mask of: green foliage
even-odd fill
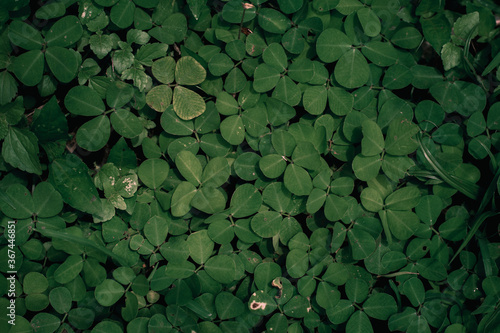
[[[1,332],[273,332],[496,332],[500,326],[499,234],[496,205],[500,188],[500,105],[499,6],[493,1],[279,0],[273,1],[61,0],[33,2],[23,0],[0,3],[0,245],[0,306],[6,308],[16,299],[15,327],[4,316],[0,322]]]

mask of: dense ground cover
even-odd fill
[[[492,0],[456,1],[412,0],[227,0],[65,0],[39,1],[19,0],[0,3],[0,122],[1,156],[0,203],[1,217],[0,282],[1,332],[10,332],[276,332],[498,332],[500,325],[499,228],[496,204],[499,187],[500,112],[499,93],[500,69],[499,6]]]

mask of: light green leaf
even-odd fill
[[[278,0],[278,5],[279,3],[280,8],[285,14],[289,14],[297,12],[302,6],[303,4],[303,0]]]
[[[361,260],[365,259],[369,256],[375,251],[376,247],[375,239],[371,236],[368,232],[354,228],[347,232],[348,239],[351,246],[353,259],[357,260]]]
[[[332,308],[338,304],[341,295],[337,287],[327,282],[322,281],[318,285],[316,292],[316,300],[319,305],[326,310]]]
[[[173,82],[175,78],[175,72],[176,64],[174,58],[168,56],[159,59],[153,62],[152,67],[151,66],[153,76],[159,81],[164,84],[169,84]]]
[[[367,297],[369,293],[369,287],[366,281],[360,278],[351,278],[346,281],[345,287],[345,291],[347,296],[349,300],[356,303],[360,303],[364,301]]]
[[[197,85],[201,83],[205,80],[206,75],[206,71],[200,63],[193,58],[189,56],[185,56],[180,58],[177,62],[175,69],[175,76],[177,84],[186,85]]]
[[[168,45],[161,43],[149,43],[144,45],[139,49],[135,55],[135,60],[141,64],[145,66],[151,67],[153,64],[153,60],[160,58],[165,56],[168,49]]]
[[[208,234],[211,239],[216,243],[221,244],[226,244],[230,243],[233,239],[235,234],[234,229],[231,223],[226,219],[220,219],[210,223],[208,227]]]
[[[270,179],[274,179],[279,177],[284,172],[286,167],[286,163],[282,156],[275,154],[269,154],[259,159],[259,166],[263,174]]]
[[[184,120],[180,119],[174,111],[173,106],[170,104],[162,114],[160,120],[161,125],[164,131],[170,134],[178,136],[184,136],[191,135],[194,130],[194,124],[192,120]]]
[[[275,182],[266,186],[262,194],[263,202],[268,205],[276,211],[281,213],[287,211],[290,206],[292,197],[291,193],[288,191],[282,182]]]
[[[200,95],[193,91],[189,89],[185,88],[181,86],[177,86],[174,88],[173,99],[173,104],[174,110],[179,117],[184,120],[189,120],[197,117],[205,112],[206,107],[205,103],[203,99]]]
[[[195,20],[199,20],[203,7],[204,9],[205,2],[202,0],[187,0],[190,10]]]
[[[66,12],[66,7],[64,3],[60,2],[47,2],[36,11],[35,14],[36,18],[43,20],[47,20],[60,17],[63,16]]]
[[[72,301],[72,296],[70,291],[65,287],[56,287],[50,291],[49,296],[50,305],[51,305],[57,313],[63,314],[67,312],[71,309]]]
[[[247,79],[244,73],[237,67],[234,68],[229,71],[224,82],[224,86],[223,87],[225,91],[231,94],[235,94],[244,90],[247,85]]]

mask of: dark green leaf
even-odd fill
[[[39,151],[38,144],[38,140],[32,132],[18,129],[14,127],[10,127],[2,147],[2,156],[4,160],[13,166],[27,172],[41,175],[42,171],[38,155]]]
[[[98,94],[92,89],[88,87],[84,86],[76,86],[71,89],[67,94],[65,98],[64,103],[66,107],[71,113],[76,115],[93,116],[97,116],[102,114],[105,110],[105,106]]]
[[[109,117],[102,115],[88,121],[79,128],[76,135],[76,139],[79,146],[89,151],[97,151],[103,148],[106,144],[110,136],[111,131]]]
[[[350,89],[359,87],[363,85],[368,81],[369,77],[369,69],[368,64],[364,56],[356,49],[352,49],[344,53],[336,64],[334,72],[335,78],[343,87]]]
[[[66,47],[74,44],[79,41],[83,33],[83,29],[78,18],[74,16],[69,15],[62,18],[57,21],[49,30],[46,35],[45,39],[49,47],[57,46],[62,47]]]
[[[23,84],[27,86],[34,86],[41,81],[44,69],[44,56],[42,52],[38,50],[33,50],[24,53],[16,57],[13,64],[9,68]]]
[[[19,20],[15,20],[10,23],[8,30],[8,35],[10,40],[13,44],[18,46],[27,50],[40,50],[44,42],[42,37],[40,33],[37,29],[30,25],[26,23]]]

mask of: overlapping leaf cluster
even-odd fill
[[[0,307],[8,307],[6,272],[16,270],[16,325],[11,327],[4,316],[0,324],[2,332],[230,332],[263,331],[275,332],[388,331],[425,332],[492,332],[500,326],[499,232],[495,202],[499,190],[500,108],[499,29],[495,20],[500,8],[494,1],[326,0],[175,1],[159,0],[43,0],[35,7],[27,0],[0,3],[0,138],[2,142],[0,196],[3,228],[16,219],[15,268],[9,267],[7,232],[0,242]]]

